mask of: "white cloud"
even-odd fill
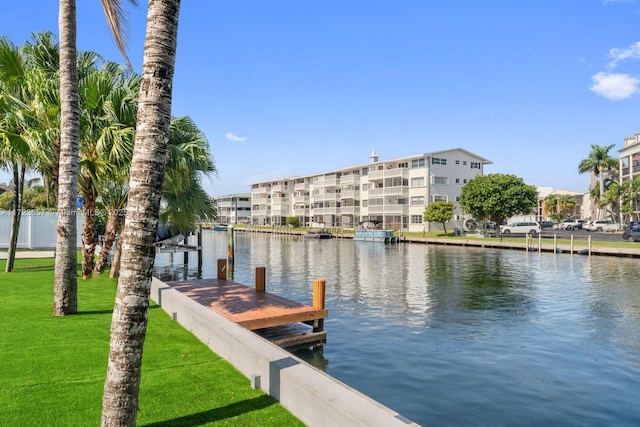
[[[629,97],[639,92],[640,80],[627,74],[600,72],[592,76],[593,83],[589,88],[590,90],[599,95],[611,100],[621,100]]]
[[[243,142],[247,140],[247,138],[245,137],[239,137],[235,135],[231,132],[227,132],[225,136],[230,141],[239,142]]]
[[[609,56],[613,59],[609,62],[609,66],[612,68],[616,67],[620,61],[627,59],[636,59],[640,58],[640,42],[636,42],[630,46],[626,48],[613,48],[609,50]]]

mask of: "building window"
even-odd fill
[[[423,222],[423,216],[421,215],[411,215],[410,220],[412,225],[413,224],[422,224]]]
[[[458,178],[456,178],[455,183],[458,184],[460,183],[460,179]]]
[[[425,185],[425,177],[414,177],[416,178],[411,178],[411,187],[424,187]]]
[[[419,159],[416,159],[412,160],[411,164],[411,168],[414,168],[425,167],[425,159],[423,158]]]
[[[457,159],[455,162],[456,165],[459,165],[460,163],[459,159],[458,161]]]
[[[473,169],[481,169],[481,164],[478,162],[470,162],[470,168]]]
[[[412,196],[411,199],[411,206],[420,206],[424,205],[424,196]]]
[[[432,161],[431,163],[435,165],[446,165],[447,163],[447,159],[445,158],[440,158],[432,157]]]
[[[466,184],[467,183],[467,179],[463,179],[463,183]]]
[[[406,162],[402,162],[404,163],[400,163],[398,164],[398,168],[408,168],[408,163]]]
[[[432,202],[446,202],[448,201],[448,197],[446,196],[441,196],[436,195],[432,196]]]
[[[467,161],[463,161],[463,165],[467,165]]]
[[[433,179],[433,184],[448,184],[448,178],[446,177],[440,177],[434,176]]]

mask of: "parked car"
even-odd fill
[[[567,219],[562,222],[560,227],[561,229],[572,230],[582,229],[584,224],[586,223],[586,220],[572,219]]]
[[[640,242],[640,224],[637,223],[632,226],[625,229],[622,235],[622,238],[630,242]]]
[[[541,232],[542,228],[538,222],[516,222],[507,225],[503,225],[499,228],[501,229],[501,233],[506,234],[516,233],[523,234],[530,234],[534,235]]]
[[[606,231],[610,232],[619,231],[621,228],[620,224],[611,220],[593,220],[583,225],[583,228],[590,231],[594,231],[599,232]]]
[[[542,228],[553,228],[554,226],[554,222],[552,221],[540,221],[539,223]]]

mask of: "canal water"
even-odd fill
[[[300,350],[296,355],[423,426],[534,426],[545,425],[580,426],[639,426],[640,418],[640,261],[635,259],[414,244],[388,245],[339,239],[313,240],[270,234],[236,233],[234,280],[253,286],[255,267],[266,267],[268,291],[311,305],[313,279],[326,278],[327,342],[322,351]],[[203,232],[204,258],[202,277],[216,277],[216,259],[227,257],[227,233],[207,231]],[[157,257],[155,275],[168,280],[197,277],[197,258],[192,254],[188,268],[182,267],[182,253],[172,259],[166,253]]]

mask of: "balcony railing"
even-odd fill
[[[374,180],[378,180],[388,178],[394,178],[398,177],[408,179],[409,177],[409,169],[405,168],[392,168],[394,169],[389,169],[374,171],[370,171],[368,177],[370,181]]]
[[[310,186],[310,184],[308,183],[296,183],[294,186],[294,190],[299,191],[309,190]]]
[[[371,206],[368,206],[368,215],[375,214],[397,214],[408,215],[409,209],[408,205],[375,205]]]
[[[271,188],[269,187],[260,187],[256,188],[252,188],[251,193],[254,194],[270,194],[271,192]]]
[[[370,198],[376,196],[408,196],[409,192],[409,188],[405,186],[399,186],[395,187],[391,187],[375,188],[369,189],[369,194],[368,192]]]
[[[343,190],[340,194],[340,199],[358,199],[360,196],[360,190],[346,191]]]

